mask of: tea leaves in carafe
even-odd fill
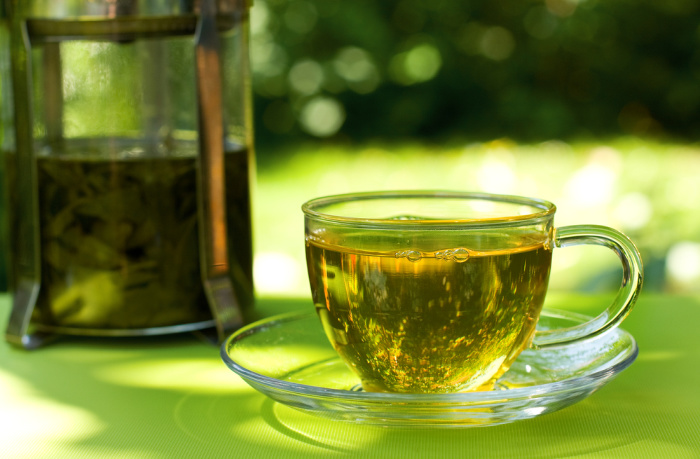
[[[201,285],[198,231],[196,158],[192,156],[181,157],[137,158],[116,161],[96,160],[77,156],[59,157],[38,157],[39,201],[42,253],[42,287],[35,319],[42,324],[76,327],[129,329],[189,323],[212,319]],[[244,193],[226,204],[246,206],[243,210],[231,209],[231,213],[249,219],[236,225],[250,227],[248,204],[247,155],[241,151],[227,154],[227,181],[240,182],[228,197],[233,198],[235,193]],[[233,265],[249,266],[250,229],[232,242]],[[247,297],[252,289],[249,268],[236,266],[246,273],[238,281]],[[237,176],[242,168],[247,172],[245,177]],[[233,162],[246,162],[243,168]]]

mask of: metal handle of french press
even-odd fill
[[[227,235],[224,150],[224,126],[222,100],[222,91],[221,46],[216,25],[216,17],[217,9],[215,0],[201,0],[200,13],[195,36],[196,81],[199,129],[198,207],[199,211],[200,267],[205,293],[215,320],[218,341],[222,341],[226,334],[243,325],[242,310],[230,277],[230,266]]]

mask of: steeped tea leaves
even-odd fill
[[[86,154],[39,156],[37,161],[41,247],[41,291],[34,318],[37,322],[49,326],[118,329],[144,328],[196,322],[211,319],[211,313],[204,294],[200,270],[196,156],[123,158],[119,160],[97,159]],[[249,200],[248,161],[246,151],[239,150],[226,153],[227,202],[229,226],[231,273],[244,306],[252,302],[252,260]]]

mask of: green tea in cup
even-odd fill
[[[617,326],[631,310],[641,287],[641,261],[635,247],[624,235],[610,228],[597,226],[572,226],[555,229],[552,222],[556,207],[547,201],[519,197],[468,193],[415,192],[387,192],[344,195],[315,199],[304,204],[307,263],[313,300],[328,339],[367,391],[414,393],[440,393],[490,389],[525,348],[573,344]],[[583,244],[606,245],[620,255],[624,269],[622,286],[615,302],[597,318],[581,326],[563,330],[535,330],[547,290],[553,247]]]

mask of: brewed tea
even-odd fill
[[[307,235],[307,260],[314,301],[328,338],[345,361],[362,379],[363,389],[371,391],[414,393],[423,392],[450,392],[481,387],[488,389],[531,340],[543,304],[549,276],[552,251],[541,241],[523,237],[518,246],[503,250],[473,251],[463,248],[428,252],[414,251],[359,251],[328,243],[328,233],[322,243]]]

